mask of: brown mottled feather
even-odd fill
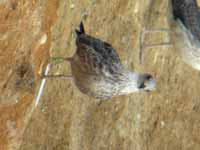
[[[172,0],[172,2],[173,14],[175,19],[179,19],[185,26],[193,35],[195,37],[199,40],[200,40],[200,15],[199,8],[197,4],[196,0]]]
[[[78,35],[76,40],[77,50],[77,55],[80,57],[81,61],[82,62],[87,65],[87,70],[98,74],[101,73],[103,74],[102,70],[106,71],[107,72],[114,72],[114,70],[118,70],[115,68],[117,68],[121,69],[122,65],[121,64],[120,59],[116,51],[111,45],[106,42],[100,40],[85,34],[82,34]]]
[[[77,35],[76,40],[76,44],[77,48],[76,52],[73,57],[71,62],[72,72],[76,86],[78,87],[81,92],[93,97],[104,99],[110,98],[114,96],[126,94],[133,92],[145,90],[153,90],[155,87],[155,80],[149,75],[151,78],[147,79],[143,74],[139,74],[128,70],[124,68],[116,51],[110,44],[106,42],[86,34],[84,28],[83,23],[80,24],[80,29],[75,31]],[[144,84],[144,82],[148,86],[141,87],[140,85]]]

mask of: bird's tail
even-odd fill
[[[75,29],[77,36],[82,35],[80,34],[85,34],[85,31],[84,26],[82,20],[79,26],[79,30],[77,29]]]

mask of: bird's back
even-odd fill
[[[122,65],[119,57],[115,49],[108,43],[99,39],[98,39],[86,34],[84,30],[83,24],[81,23],[80,27],[80,31],[76,30],[77,35],[76,40],[76,42],[77,50],[75,54],[77,58],[77,62],[78,60],[81,64],[80,67],[86,72],[93,74],[99,74],[103,75],[112,74],[120,69],[121,69]]]
[[[172,7],[173,15],[175,20],[179,19],[182,23],[192,34],[192,35],[200,41],[200,11],[197,3],[196,0],[172,0]]]

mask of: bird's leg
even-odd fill
[[[63,75],[48,75],[48,71],[49,72],[51,68],[51,64],[49,63],[46,67],[44,74],[42,75],[42,79],[38,93],[36,98],[35,107],[37,106],[39,102],[44,91],[44,89],[47,77],[48,78],[58,78],[56,77],[67,79],[72,79],[72,76],[68,75],[69,76]]]
[[[48,78],[46,79],[50,78],[54,78],[65,79],[71,79],[69,80],[73,79],[72,75],[64,75],[60,74],[62,75],[43,75],[42,79],[43,78]]]
[[[45,71],[45,72],[42,76],[43,79],[49,78],[53,78],[68,79],[73,79],[72,75],[61,75],[63,74],[57,75],[48,75],[48,71]],[[50,70],[50,69],[52,66],[51,62],[56,62],[57,63],[65,61],[69,61],[69,63],[72,59],[72,57],[62,58],[64,57],[52,57],[50,60],[49,64],[47,68],[49,68],[46,70]]]
[[[165,33],[163,32],[169,33],[173,32],[172,30],[168,29],[145,29],[145,27],[141,33],[140,38],[140,55],[139,53],[140,57],[139,55],[140,59],[140,62],[142,65],[143,61],[143,57],[144,49],[156,48],[161,47],[172,47],[172,42],[166,42],[154,44],[145,44],[145,35],[149,33]]]
[[[64,57],[53,57],[49,60],[52,62],[56,62],[60,63],[58,62],[69,61],[69,63],[72,59],[72,57],[62,58]]]

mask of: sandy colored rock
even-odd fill
[[[139,46],[140,34],[143,28],[169,28],[169,19],[170,13],[168,7],[168,1],[128,0],[89,0],[79,1],[53,0],[49,1],[45,0],[32,0],[28,1],[20,0],[13,0],[7,1],[1,0],[0,5],[0,96],[0,150],[161,150],[200,150],[200,79],[199,72],[186,65],[178,56],[174,48],[163,48],[145,49],[143,55],[143,64],[140,63],[140,51]],[[157,80],[158,87],[155,92],[147,93],[139,93],[118,97],[108,101],[99,102],[99,100],[90,98],[80,93],[71,80],[55,79],[47,79],[43,93],[38,106],[34,107],[36,99],[41,82],[40,74],[44,71],[50,57],[67,57],[72,56],[75,51],[75,37],[74,30],[83,19],[87,33],[112,43],[119,54],[123,64],[128,68],[142,72],[148,72],[154,75]],[[146,43],[157,43],[170,40],[170,33],[157,34],[153,33],[146,36]],[[50,71],[51,74],[70,74],[70,65],[66,62],[54,64]]]

